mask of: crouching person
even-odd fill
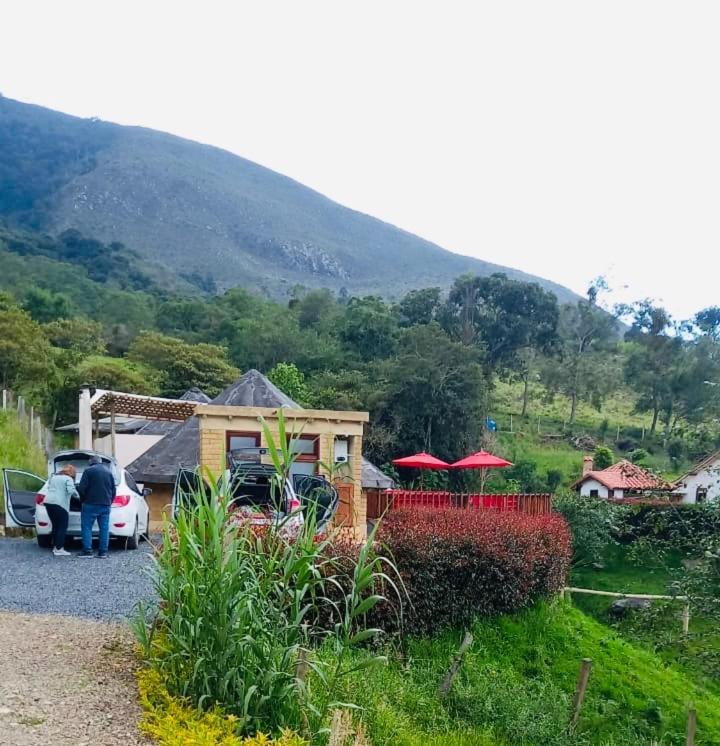
[[[61,471],[51,476],[49,480],[47,492],[43,504],[47,511],[51,524],[53,551],[54,556],[67,556],[71,555],[64,548],[69,517],[70,503],[71,499],[79,497],[75,485],[76,469],[71,465],[66,465]]]
[[[111,505],[115,495],[115,482],[110,469],[104,466],[99,456],[93,456],[90,460],[90,465],[84,472],[78,487],[81,503],[81,531],[83,550],[78,556],[83,557],[93,557],[92,544],[92,533],[95,522],[97,521],[99,533],[99,558],[107,558],[109,546],[110,518]]]

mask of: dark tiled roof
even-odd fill
[[[183,423],[150,423],[139,432],[143,434],[166,434],[163,438],[127,467],[137,481],[155,483],[174,483],[179,466],[194,468],[199,460],[199,428],[196,416]],[[251,369],[209,403],[218,405],[301,409],[299,405],[279,389],[259,371]],[[393,481],[363,457],[362,466],[362,487],[386,489],[394,486]],[[156,426],[169,426],[162,430]]]

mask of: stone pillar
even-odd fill
[[[78,447],[83,450],[93,450],[93,445],[91,399],[90,385],[84,384],[80,387],[79,400],[79,430]]]
[[[203,420],[201,417],[200,423],[199,463],[202,469],[208,468],[216,478],[220,478],[226,467],[226,454],[225,431],[207,428],[203,427]]]

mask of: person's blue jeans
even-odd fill
[[[110,521],[110,506],[94,504],[83,503],[81,507],[81,532],[83,548],[86,551],[92,551],[92,532],[95,521],[97,520],[99,531],[99,553],[108,553],[109,543]]]

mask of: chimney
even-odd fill
[[[582,475],[584,476],[593,470],[593,456],[584,456],[583,461]]]

